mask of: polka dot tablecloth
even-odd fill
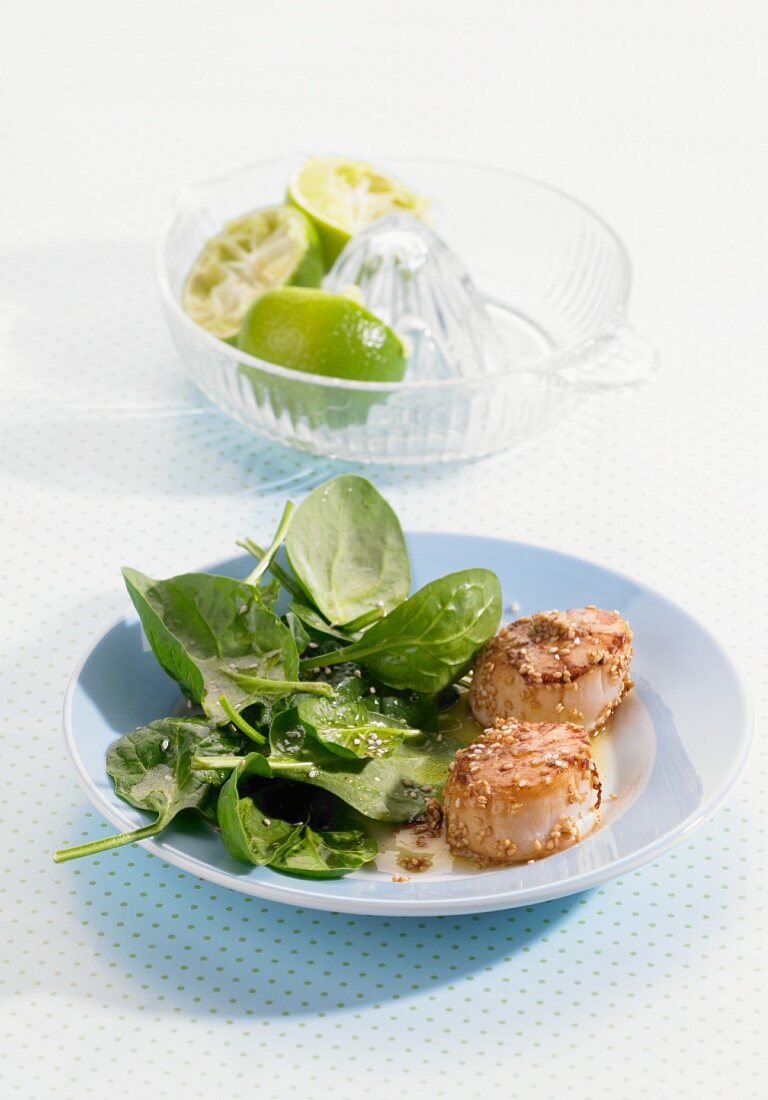
[[[334,466],[263,445],[207,405],[186,380],[161,323],[154,284],[153,247],[173,192],[184,182],[295,148],[348,151],[386,161],[387,151],[496,163],[552,181],[598,208],[624,235],[635,262],[634,320],[659,345],[663,368],[643,391],[589,400],[552,434],[475,465],[370,472],[410,528],[477,531],[545,544],[617,566],[665,592],[706,621],[747,671],[760,716],[768,682],[763,654],[766,540],[766,159],[759,104],[764,98],[765,5],[652,0],[645,4],[526,2],[255,3],[29,1],[6,10],[1,53],[0,430],[3,739],[2,878],[0,885],[0,1088],[9,1097],[207,1096],[462,1097],[754,1097],[764,1095],[765,832],[761,798],[768,782],[760,722],[747,774],[722,811],[697,836],[657,862],[585,894],[510,912],[442,919],[364,918],[283,907],[215,888],[134,847],[56,867],[53,849],[110,831],[83,796],[62,748],[59,711],[70,670],[95,633],[127,604],[118,569],[125,562],[161,576],[228,556],[237,537],[271,532],[287,492],[333,472]]]

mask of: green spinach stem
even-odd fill
[[[377,606],[348,623],[344,624],[343,631],[354,633],[365,628],[385,616],[385,610],[383,606]]]
[[[214,769],[229,770],[238,767],[246,758],[242,756],[230,755],[222,755],[215,756],[193,756],[191,764],[193,770],[209,770]]]
[[[287,571],[282,568],[277,562],[271,560],[267,568],[289,593],[297,600],[303,601],[307,598],[303,592]],[[250,538],[237,540],[236,544],[260,561],[265,557],[267,552]]]
[[[294,504],[288,500],[285,507],[272,542],[258,564],[246,579],[246,583],[256,585],[263,574],[268,568],[277,550],[286,536],[294,510]]]
[[[151,837],[162,831],[165,824],[158,819],[155,823],[139,829],[90,842],[86,844],[63,849],[56,851],[53,856],[54,862],[59,863],[98,853],[129,844]]]
[[[289,681],[257,677],[233,670],[225,670],[227,675],[240,687],[255,694],[260,693],[274,694],[297,693],[315,694],[330,698],[335,697],[335,690],[331,685],[321,682]]]
[[[218,756],[196,756],[192,758],[191,765],[194,770],[209,770],[214,769],[233,770],[243,763],[247,757],[231,755],[220,755]],[[310,770],[315,766],[310,762],[274,761],[270,758],[265,758],[270,768],[274,772],[282,770]]]
[[[266,738],[249,724],[235,709],[224,694],[219,696],[218,702],[231,722],[252,741],[259,745],[266,745]]]
[[[307,670],[312,668],[328,666],[342,662],[349,659],[344,649],[338,649],[338,650],[302,659],[299,666],[301,671]]]

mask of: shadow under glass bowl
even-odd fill
[[[613,230],[586,206],[552,187],[502,170],[442,161],[391,158],[382,166],[431,199],[432,219],[442,238],[461,257],[485,299],[509,354],[506,369],[474,377],[376,384],[302,374],[250,356],[210,335],[187,316],[179,303],[187,273],[206,241],[229,219],[256,207],[281,201],[290,173],[306,157],[298,155],[268,161],[182,189],[158,249],[158,273],[162,304],[172,338],[192,379],[207,398],[257,435],[316,454],[351,461],[410,464],[473,459],[512,447],[571,413],[589,392],[635,385],[655,367],[656,350],[630,328],[626,317],[632,272],[627,251]]]

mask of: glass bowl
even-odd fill
[[[657,357],[652,345],[629,328],[626,315],[632,272],[627,250],[612,229],[585,205],[549,186],[502,170],[435,160],[390,158],[381,166],[430,198],[433,225],[468,268],[502,331],[509,361],[503,370],[488,374],[444,380],[365,383],[299,373],[252,357],[210,335],[187,316],[179,304],[184,280],[203,244],[233,216],[281,200],[291,171],[306,155],[269,160],[181,190],[158,249],[158,272],[162,304],[172,338],[191,377],[206,397],[257,435],[316,454],[350,461],[410,464],[473,459],[511,447],[568,416],[590,392],[636,385],[652,371]]]

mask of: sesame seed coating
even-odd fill
[[[467,747],[458,751],[445,790],[446,839],[455,853],[485,864],[518,862],[547,855],[576,842],[595,826],[600,805],[601,787],[587,732],[581,727],[566,723],[528,723],[502,720]]]
[[[525,721],[566,720],[593,730],[603,723],[632,685],[630,674],[632,633],[626,621],[616,612],[590,606],[566,611],[545,611],[521,618],[509,624],[482,649],[475,662],[469,703],[475,718],[485,726],[491,726],[497,718],[515,717]]]

